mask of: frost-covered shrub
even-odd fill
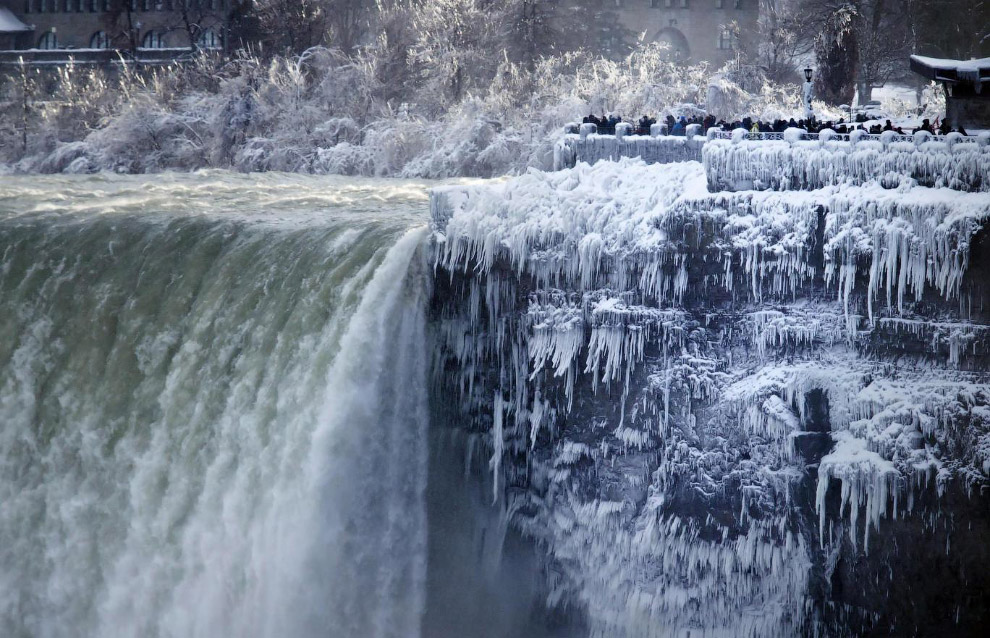
[[[648,113],[656,116],[694,114],[706,98],[709,68],[673,63],[662,45],[644,44],[622,60],[607,60],[582,52],[553,55],[522,63],[480,48],[494,36],[480,24],[464,50],[452,51],[440,37],[450,26],[433,13],[417,17],[415,43],[408,56],[396,54],[402,43],[381,40],[350,55],[325,47],[314,47],[295,57],[276,56],[266,61],[240,52],[230,59],[207,54],[154,70],[125,66],[115,74],[98,69],[66,67],[47,77],[31,66],[5,84],[0,115],[0,161],[24,172],[98,171],[141,172],[219,167],[247,171],[269,170],[410,177],[489,176],[523,172],[527,167],[552,168],[554,147],[564,124],[589,113],[615,112],[629,119]],[[767,110],[787,93],[767,84],[741,107]]]

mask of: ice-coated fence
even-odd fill
[[[812,190],[839,184],[862,184],[875,180],[894,187],[907,177],[924,186],[942,187],[971,192],[990,192],[990,134],[967,136],[955,133],[940,137],[924,132],[907,135],[889,131],[876,135],[859,130],[843,134],[827,129],[815,134],[793,128],[783,132],[754,133],[741,129],[726,131],[711,129],[703,137],[699,125],[689,125],[686,136],[670,136],[663,125],[654,125],[649,135],[633,135],[631,124],[619,123],[615,135],[601,135],[594,124],[571,124],[565,127],[565,135],[555,148],[555,170],[572,167],[578,162],[615,161],[623,157],[638,157],[647,163],[663,164],[695,160],[704,163],[709,188],[712,192],[748,190]]]
[[[593,164],[599,161],[614,161],[624,157],[641,157],[645,162],[662,164],[686,161],[701,161],[701,149],[705,142],[700,126],[690,125],[685,136],[667,136],[665,126],[653,125],[650,135],[632,135],[632,125],[626,123],[618,123],[615,135],[599,135],[594,124],[572,124],[565,128],[565,137],[555,146],[554,169],[559,170],[572,167],[578,162]]]
[[[889,131],[875,136],[858,130],[848,134],[838,134],[829,129],[815,135],[795,128],[781,133],[750,133],[740,129],[732,132],[710,131],[701,153],[710,191],[766,190],[812,190],[836,184],[863,184],[872,180],[893,186],[910,177],[920,185],[974,192],[990,192],[990,135],[966,136],[954,133],[944,136],[934,136],[926,132],[904,135]]]

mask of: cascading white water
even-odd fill
[[[426,543],[427,417],[425,304],[428,287],[419,249],[425,234],[425,191],[422,184],[209,173],[190,176],[51,178],[10,178],[0,188],[0,635],[10,637],[416,636],[425,599]]]

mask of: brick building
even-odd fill
[[[38,50],[48,52],[62,52],[67,56],[74,51],[83,56],[105,50],[188,50],[194,46],[201,49],[223,49],[232,8],[241,0],[0,0],[0,18],[8,16],[14,19],[0,20],[0,48],[7,50]],[[19,30],[16,35],[2,30],[7,23]]]

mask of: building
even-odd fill
[[[940,82],[945,89],[946,99],[946,119],[951,127],[956,128],[962,127],[969,131],[983,129],[990,130],[990,57],[965,61],[942,59],[911,55],[911,69],[928,80]]]
[[[601,48],[605,51],[622,50],[614,38],[615,33],[620,33],[627,46],[642,37],[646,42],[657,41],[666,42],[678,59],[694,62],[705,61],[719,66],[735,58],[747,37],[756,33],[762,0],[602,0],[594,3],[601,13],[608,13],[612,20],[600,24]],[[580,0],[562,0],[558,15],[567,15],[568,9],[576,10],[585,3]]]
[[[0,48],[9,55],[12,50],[31,60],[56,61],[61,58],[98,59],[113,51],[156,52],[160,58],[194,49],[223,49],[232,8],[241,0],[0,0]]]

